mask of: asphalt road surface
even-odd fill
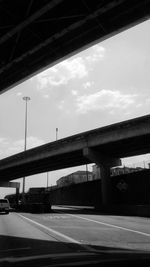
[[[150,259],[150,218],[108,215],[104,215],[97,213],[92,209],[86,208],[54,206],[51,213],[43,214],[19,213],[12,212],[8,215],[2,214],[0,216],[0,266],[26,266],[32,264],[36,266],[75,266],[84,264],[96,266],[101,260],[101,267],[103,263],[109,263],[115,261],[120,262],[120,260],[128,264],[128,260],[136,260],[139,264],[141,259]]]

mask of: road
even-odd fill
[[[100,260],[104,261],[114,259],[128,259],[133,258],[140,259],[144,257],[149,258],[150,254],[150,218],[107,215],[102,215],[96,212],[92,209],[73,207],[54,206],[52,212],[48,214],[17,213],[13,212],[8,215],[2,214],[0,216],[0,266],[6,266],[6,263],[10,263],[14,266],[24,266],[31,261],[37,266],[58,266],[58,264],[63,263],[67,266],[66,262],[78,262],[81,266],[81,262],[86,262],[91,264]]]

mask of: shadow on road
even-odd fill
[[[42,240],[38,239],[32,239],[20,237],[0,235],[0,267],[12,267],[37,266],[69,266],[73,263],[73,266],[92,266],[90,265],[97,266],[116,266],[127,266],[130,264],[138,266],[149,266],[150,262],[150,256],[148,253],[135,250],[131,250],[116,248],[101,246],[91,246],[91,249],[94,249],[93,252],[88,250],[77,244],[70,243],[66,242]]]

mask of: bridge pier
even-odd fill
[[[100,167],[101,179],[101,202],[100,200],[97,206],[99,207],[102,206],[105,208],[106,208],[111,204],[112,204],[113,199],[112,198],[112,189],[110,175],[110,168],[112,167],[121,165],[121,160],[118,158],[113,158],[107,155],[102,154],[97,151],[96,151],[93,149],[86,147],[83,151],[83,155],[89,159],[90,161],[95,163]]]
[[[110,176],[110,166],[104,163],[99,163],[100,170],[101,176],[101,188],[102,204],[103,206],[107,206],[108,204],[112,202],[112,192]]]

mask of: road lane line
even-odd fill
[[[63,238],[68,241],[72,243],[80,245],[80,247],[81,247],[91,252],[96,252],[96,250],[86,245],[85,245],[78,241],[70,237],[59,232],[54,230],[51,228],[39,223],[24,216],[20,214],[16,213],[17,215],[30,222],[46,230],[47,230],[52,233],[62,238]]]
[[[53,233],[54,234],[55,234],[61,237],[66,239],[67,241],[72,242],[78,244],[82,244],[80,242],[72,238],[70,238],[70,237],[60,233],[61,232],[56,231],[51,228],[47,227],[44,225],[39,223],[24,216],[20,214],[16,214],[23,218],[41,227]]]
[[[77,215],[69,214],[61,211],[61,212],[71,216],[74,217],[88,221],[103,225],[116,228],[127,231],[135,233],[149,237],[150,237],[150,234],[143,232],[127,228],[119,226],[112,224],[102,222],[87,218],[82,217]]]

